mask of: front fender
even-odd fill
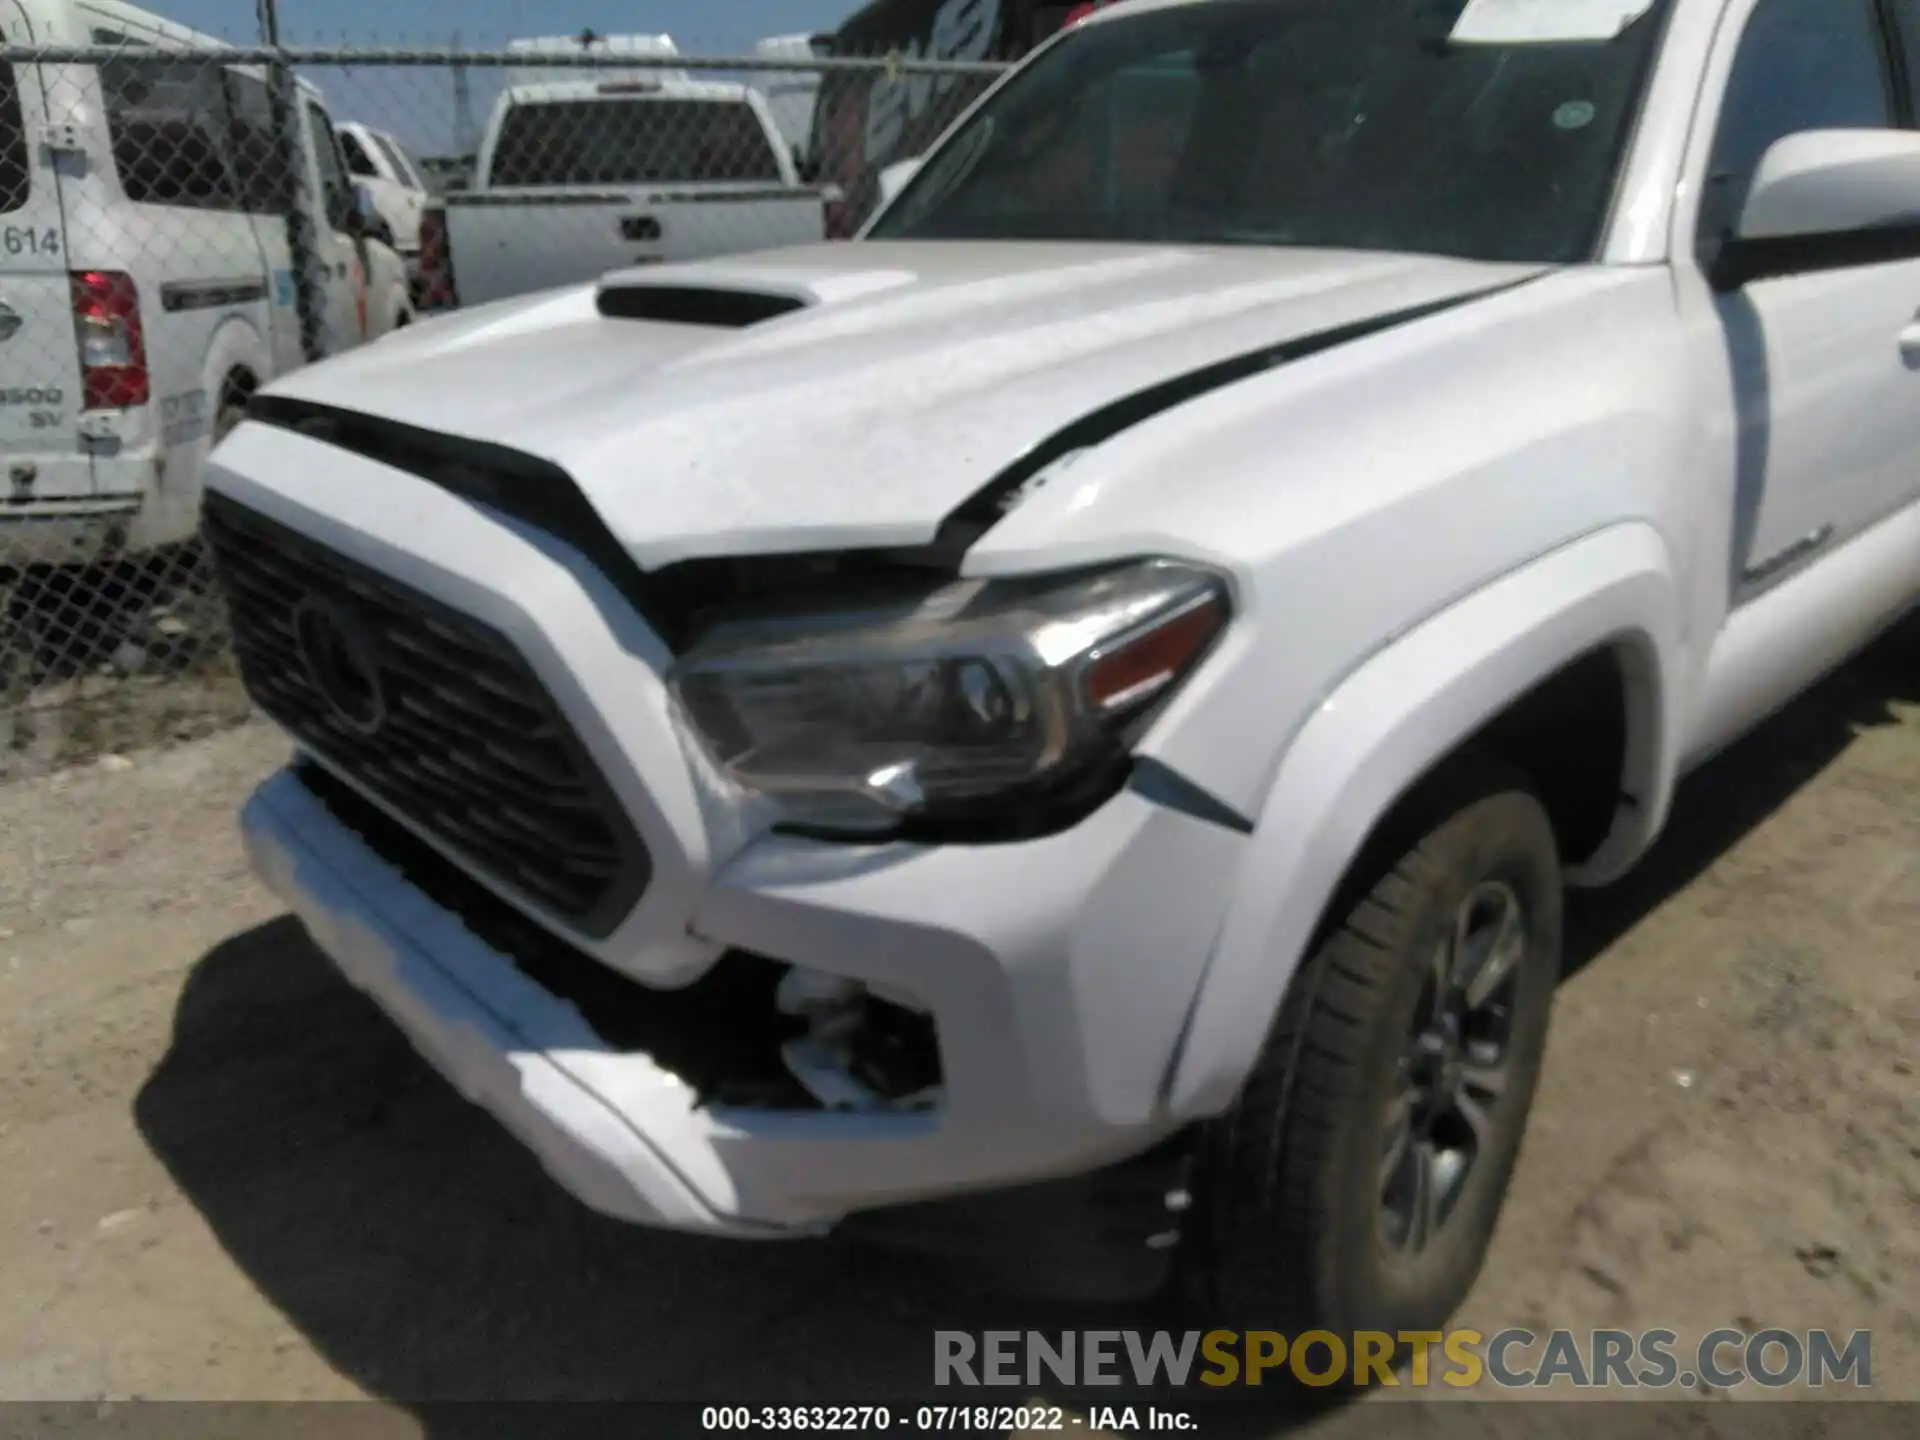
[[[1410,787],[1484,725],[1567,663],[1605,644],[1620,645],[1628,663],[1629,737],[1622,791],[1634,801],[1621,807],[1613,832],[1584,870],[1599,879],[1630,864],[1658,832],[1673,786],[1681,673],[1678,590],[1666,548],[1653,527],[1636,522],[1596,532],[1518,570],[1433,617],[1363,662],[1320,705],[1287,748],[1242,855],[1229,904],[1168,1077],[1165,1104],[1181,1120],[1218,1113],[1232,1102],[1257,1058],[1281,1001],[1335,891],[1368,837]]]

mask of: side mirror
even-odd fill
[[[334,228],[354,240],[376,240],[385,246],[394,245],[394,227],[389,224],[372,197],[372,189],[364,184],[355,184],[346,204],[342,205],[340,216],[334,223]]]
[[[890,204],[912,179],[922,166],[923,157],[913,156],[890,164],[881,170],[878,179],[880,204]]]
[[[341,228],[355,239],[368,238],[391,243],[391,228],[379,209],[370,186],[357,182],[352,189],[352,204],[345,217]]]
[[[1777,141],[1763,156],[1737,220],[1710,269],[1715,288],[1729,290],[1765,278],[1920,257],[1920,135],[1910,131],[1836,130],[1805,131]]]
[[[796,148],[793,155],[796,172],[801,184],[807,186],[817,185],[821,180],[824,168],[817,156],[807,154]]]

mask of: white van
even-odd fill
[[[348,170],[369,192],[391,235],[393,246],[410,265],[419,256],[421,215],[429,199],[429,190],[404,147],[391,133],[359,122],[341,122],[336,128]]]
[[[112,0],[0,0],[0,31],[9,47],[120,47],[122,53],[96,64],[0,63],[0,470],[0,581],[34,567],[134,556],[193,536],[198,524],[202,461],[212,441],[239,418],[253,389],[305,361],[288,230],[292,194],[321,251],[325,272],[320,349],[331,354],[383,333],[411,318],[404,267],[391,248],[366,240],[368,199],[350,181],[318,90],[299,85],[299,184],[292,184],[275,142],[265,72],[208,60],[221,43]]]

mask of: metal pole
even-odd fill
[[[305,151],[300,139],[299,97],[293,69],[283,52],[277,0],[255,0],[262,44],[276,55],[269,63],[269,100],[282,168],[287,184],[283,200],[302,352],[308,362],[325,355],[325,260],[321,257],[312,217],[315,208],[304,203],[307,186]]]
[[[452,67],[452,83],[454,102],[453,148],[455,155],[468,155],[477,149],[477,131],[472,106],[468,68],[456,58]],[[461,48],[460,35],[456,32],[452,38],[451,52],[457,57]]]

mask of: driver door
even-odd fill
[[[302,99],[313,171],[308,193],[318,199],[308,207],[314,229],[324,287],[324,345],[329,355],[357,346],[367,338],[367,286],[357,242],[346,228],[356,206],[353,184],[342,159],[334,129],[324,109],[310,97]]]
[[[1740,606],[1790,578],[1920,496],[1920,260],[1902,260],[1763,279],[1712,299],[1736,398],[1738,477],[1733,528],[1731,605]],[[1895,128],[1911,124],[1911,106],[1897,86],[1892,43],[1875,0],[1755,0],[1734,54],[1703,186],[1697,242],[1704,259],[1736,221],[1764,152],[1775,142],[1800,131],[1831,128]]]

